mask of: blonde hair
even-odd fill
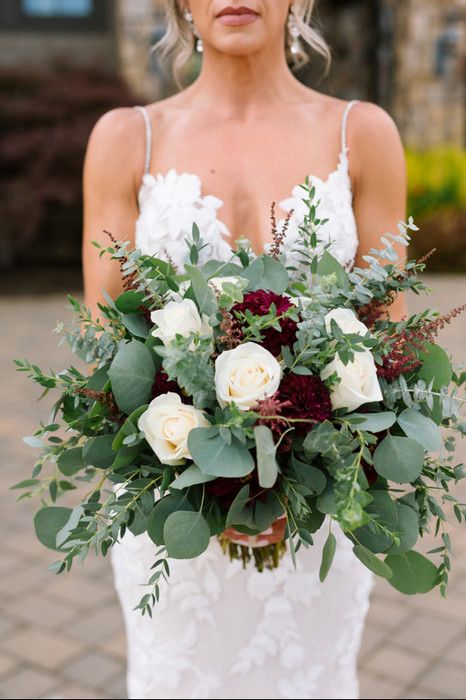
[[[181,86],[180,79],[183,73],[183,69],[193,53],[194,45],[194,39],[191,25],[185,18],[178,0],[164,0],[167,28],[163,37],[154,45],[152,50],[158,53],[162,60],[171,60],[173,73],[177,84]],[[288,30],[286,32],[286,44],[287,58],[293,70],[299,69],[309,61],[309,55],[306,49],[307,47],[322,56],[325,61],[325,74],[328,73],[331,63],[331,50],[323,37],[311,23],[316,0],[294,0],[292,8],[300,35],[300,44],[306,46],[296,53],[292,53],[289,49],[291,41]]]

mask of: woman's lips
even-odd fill
[[[230,14],[225,14],[217,17],[218,21],[219,21],[225,25],[232,26],[236,26],[245,25],[253,22],[258,19],[259,15],[257,13],[251,12],[252,13]]]

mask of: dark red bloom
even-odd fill
[[[318,376],[289,373],[281,381],[278,392],[280,401],[287,402],[288,406],[283,412],[284,417],[310,420],[309,423],[298,423],[292,424],[297,434],[307,433],[314,423],[319,423],[331,418],[332,411],[330,395],[325,385]]]
[[[157,371],[157,373],[152,387],[150,401],[157,397],[161,395],[170,392],[178,393],[181,397],[182,395],[180,388],[176,382],[169,379],[167,374],[163,370]]]
[[[233,315],[237,312],[245,314],[248,309],[252,314],[258,316],[263,316],[269,313],[271,305],[274,304],[276,308],[276,313],[278,317],[289,309],[295,307],[288,297],[276,294],[270,291],[258,290],[245,294],[242,302],[237,304],[232,307],[231,311]],[[261,343],[265,348],[275,356],[280,354],[282,346],[292,346],[296,340],[297,322],[288,317],[280,319],[279,323],[281,330],[279,331],[273,328],[266,329],[263,333],[263,339]],[[237,326],[241,328],[240,322],[236,321]]]
[[[226,478],[220,477],[206,484],[206,492],[213,496],[217,497],[218,501],[224,508],[229,508],[240,490],[245,484],[249,484],[250,488],[250,497],[254,499],[257,495],[260,500],[264,500],[265,496],[262,489],[259,484],[257,470],[255,469],[250,474],[242,478]]]

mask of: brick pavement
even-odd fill
[[[45,569],[52,557],[35,541],[31,525],[32,504],[24,502],[17,504],[8,488],[10,484],[29,476],[33,453],[21,440],[21,436],[32,433],[40,417],[46,418],[46,400],[37,403],[29,382],[12,368],[11,358],[26,356],[41,366],[58,368],[66,364],[67,350],[56,348],[56,338],[50,334],[57,320],[66,320],[67,314],[63,295],[1,298],[0,304],[3,353],[0,360],[2,418],[0,432],[2,448],[2,477],[0,485],[0,525],[3,536],[0,554],[0,698],[125,698],[125,645],[122,618],[113,587],[109,560],[88,560],[83,568],[77,567],[71,575],[56,577]],[[384,582],[377,583],[366,628],[360,659],[362,698],[465,698],[466,691],[466,535],[452,537],[457,555],[448,599],[444,602],[436,593],[414,598],[403,597]],[[466,299],[466,277],[436,277],[429,280],[435,292],[430,303],[443,311]],[[442,341],[458,359],[464,352],[466,336],[464,318],[443,331]],[[412,299],[411,309],[423,308],[424,300]]]

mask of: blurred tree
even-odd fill
[[[77,263],[80,259],[82,212],[82,169],[86,143],[94,123],[107,109],[134,104],[134,100],[122,80],[110,77],[96,70],[86,70],[56,66],[45,72],[0,70],[0,202],[2,217],[0,244],[0,266],[5,269],[20,261],[39,262],[51,258],[65,262]]]

